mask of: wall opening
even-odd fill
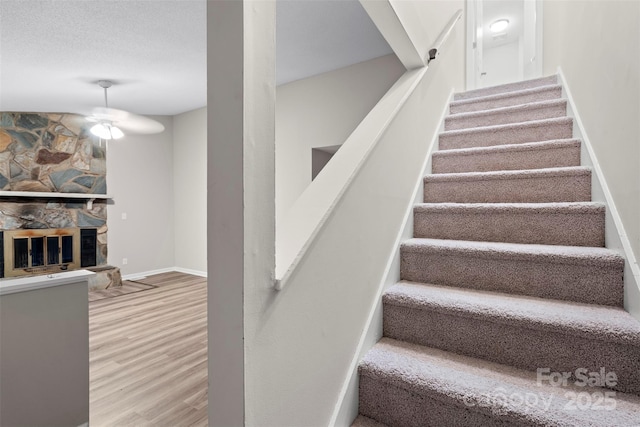
[[[331,146],[312,148],[312,168],[311,166],[312,176],[311,178],[313,181],[320,172],[327,164],[335,154],[342,145],[334,145]]]

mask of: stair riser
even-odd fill
[[[479,213],[459,213],[444,211],[433,212],[415,211],[414,216],[414,237],[442,239],[518,243],[575,246],[585,246],[604,247],[604,227],[605,221],[604,210],[599,213],[531,213],[527,211],[512,213],[489,210]]]
[[[480,153],[472,155],[460,155],[450,156],[442,155],[437,152],[432,155],[432,173],[436,174],[443,173],[476,172],[481,172],[505,170],[521,170],[576,166],[580,166],[580,146],[575,146],[550,149],[503,152],[499,153]]]
[[[493,99],[463,104],[452,104],[450,107],[450,114],[455,114],[469,112],[481,111],[491,109],[500,108],[547,100],[558,99],[562,97],[562,90],[560,86],[549,90],[515,96]]]
[[[424,203],[441,203],[445,202],[458,203],[519,203],[572,202],[591,201],[591,179],[590,174],[579,174],[581,175],[557,176],[538,176],[526,178],[459,181],[430,181],[427,177],[424,184]]]
[[[539,368],[550,368],[551,372],[574,372],[579,368],[585,368],[590,372],[599,372],[602,366],[609,372],[616,372],[618,383],[612,389],[628,393],[640,393],[640,348],[629,345],[584,338],[573,334],[546,330],[532,329],[532,325],[524,323],[498,323],[495,319],[488,316],[484,319],[422,309],[385,304],[383,309],[384,317],[383,324],[384,336],[521,368],[535,372]],[[590,387],[585,387],[585,391],[595,390]]]
[[[458,93],[454,95],[454,100],[469,99],[478,97],[510,92],[549,85],[556,85],[558,82],[557,76],[548,76],[540,79],[518,82],[492,87],[473,90],[462,93]]]
[[[488,409],[477,406],[468,408],[462,401],[456,401],[443,395],[433,392],[433,396],[425,396],[412,392],[380,379],[376,379],[361,374],[359,378],[359,413],[379,421],[389,426],[426,427],[458,426],[473,427],[505,427],[513,424],[512,420],[492,416]]]
[[[573,126],[572,122],[560,122],[556,123],[529,125],[525,124],[519,127],[510,127],[486,130],[480,130],[469,133],[457,134],[441,134],[439,138],[439,149],[444,150],[466,148],[495,146],[500,145],[536,142],[546,141],[560,139],[568,139],[572,138],[573,130]]]
[[[535,258],[531,260],[516,260],[475,257],[449,251],[430,253],[409,252],[403,247],[401,251],[401,279],[418,282],[531,296],[621,307],[623,303],[623,264],[618,266],[547,263]]]
[[[505,112],[500,112],[489,114],[483,114],[479,116],[463,117],[450,116],[445,119],[445,130],[454,130],[467,129],[481,127],[525,122],[566,116],[566,103],[559,105],[541,107],[528,107]]]

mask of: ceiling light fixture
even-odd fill
[[[117,127],[111,125],[111,124],[104,122],[106,123],[99,123],[95,125],[90,129],[91,133],[99,137],[99,138],[108,140],[113,139],[119,139],[123,137],[124,133]]]
[[[90,130],[91,133],[97,136],[102,139],[108,140],[115,139],[119,139],[123,137],[124,133],[117,127],[112,125],[112,123],[107,121],[102,121],[93,126]],[[108,109],[107,89],[112,86],[112,82],[105,80],[101,80],[97,82],[99,86],[104,89],[105,104],[105,108]]]
[[[509,24],[509,20],[505,19],[500,19],[493,22],[490,26],[490,31],[494,33],[498,33],[503,31],[507,28]]]

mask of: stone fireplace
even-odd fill
[[[90,134],[84,117],[72,114],[26,113],[1,112],[0,117],[0,277],[50,274],[56,272],[85,268],[99,272],[94,288],[103,288],[121,285],[119,270],[107,265],[106,151],[104,142]]]

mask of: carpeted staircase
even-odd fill
[[[353,426],[640,426],[640,323],[623,310],[623,256],[604,247],[605,206],[591,201],[591,170],[580,165],[580,141],[573,138],[573,120],[567,117],[567,103],[555,76],[456,94],[439,140],[439,150],[432,155],[432,174],[424,177],[424,202],[414,209],[414,237],[401,246],[401,281],[383,294],[383,338],[367,353],[359,368],[359,415]]]

